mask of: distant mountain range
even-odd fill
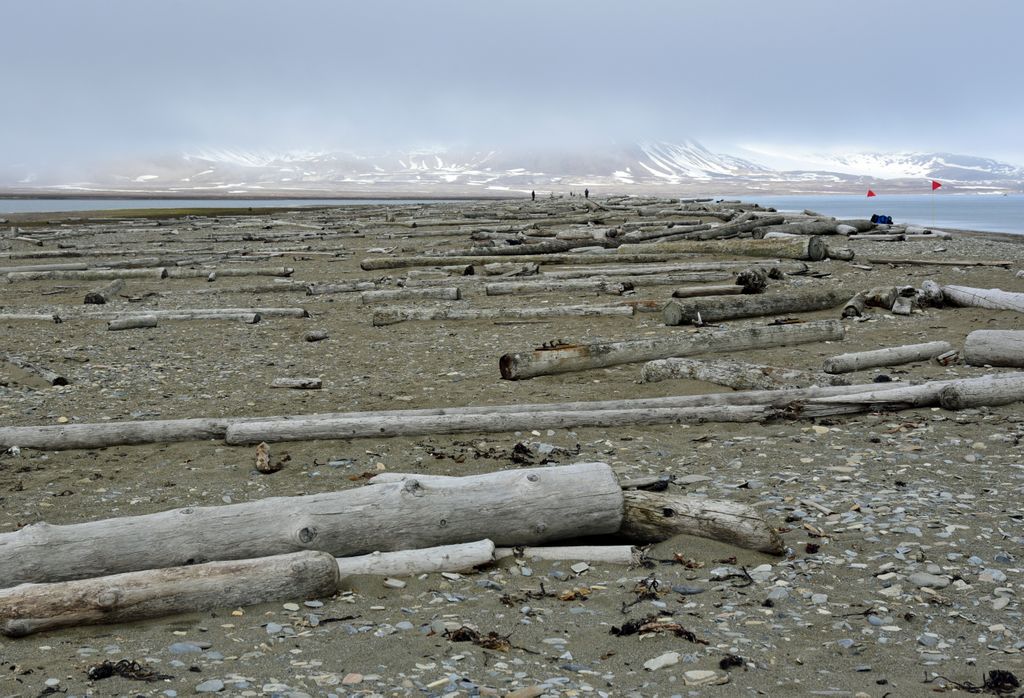
[[[646,191],[717,194],[758,193],[829,193],[858,192],[883,180],[889,191],[916,191],[922,189],[922,179],[939,179],[950,188],[976,192],[1024,191],[1024,168],[984,158],[946,153],[859,153],[844,155],[784,155],[781,160],[794,168],[774,168],[746,159],[713,152],[693,140],[681,143],[653,142],[588,148],[475,150],[460,151],[449,149],[398,151],[373,154],[344,152],[273,152],[221,149],[206,149],[175,156],[103,163],[60,174],[0,170],[0,190],[10,193],[79,195],[83,194],[193,196],[307,196],[391,194],[420,195],[487,195],[591,189],[598,191]]]

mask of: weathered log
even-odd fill
[[[596,279],[570,279],[546,280],[542,278],[536,281],[498,282],[485,284],[485,292],[487,296],[510,295],[524,295],[554,291],[578,291],[612,295],[620,295],[633,289],[633,283]]]
[[[168,270],[167,278],[205,278],[212,273],[219,277],[267,276],[282,277],[289,277],[294,273],[294,269],[290,267],[249,267],[245,268],[201,268],[197,269],[185,268],[172,268]]]
[[[35,321],[50,322],[58,324],[64,321],[58,314],[50,313],[0,313],[0,323],[9,322],[30,322]]]
[[[224,561],[123,573],[78,580],[52,583],[26,583],[0,591],[0,633],[10,637],[21,637],[44,631],[83,625],[127,622],[176,614],[236,607],[286,599],[310,599],[329,597],[338,591],[340,576],[337,562],[329,553],[306,551],[255,559]]]
[[[429,287],[425,288],[410,288],[367,291],[361,294],[361,302],[365,305],[377,303],[407,300],[427,299],[446,300],[460,300],[462,296],[460,289],[456,287]]]
[[[735,236],[752,231],[759,227],[775,225],[784,221],[784,215],[771,215],[758,218],[751,212],[746,212],[729,222],[716,227],[691,233],[683,231],[682,239],[709,240]]]
[[[994,407],[1024,401],[1024,373],[993,374],[980,379],[955,381],[940,390],[938,398],[939,403],[944,409],[957,410],[980,407]]]
[[[660,225],[656,228],[648,230],[635,230],[622,235],[620,239],[626,243],[637,243],[665,237],[711,229],[710,224],[704,224],[697,223],[693,224],[677,224],[671,227],[665,228]]]
[[[862,260],[870,264],[886,264],[896,266],[908,265],[913,266],[992,266],[1009,268],[1014,262],[1010,260],[959,259],[897,258],[872,257]]]
[[[38,376],[52,386],[57,386],[68,385],[69,382],[67,378],[47,368],[35,365],[22,357],[11,354],[4,354],[3,359],[27,372]]]
[[[539,265],[535,263],[528,263],[524,264],[514,263],[498,263],[481,264],[481,271],[484,276],[502,276],[519,277],[532,276],[539,273]]]
[[[497,256],[508,256],[531,255],[565,252],[581,246],[594,240],[581,241],[567,240],[548,240],[543,242],[531,244],[499,246],[477,247],[452,250],[442,253],[441,257],[465,257],[478,255]]]
[[[834,394],[808,398],[804,404],[809,405],[834,405],[838,404],[859,405],[864,409],[918,407],[940,405],[940,395],[948,386],[956,386],[957,390],[952,393],[975,396],[985,394],[990,394],[997,397],[1017,395],[1024,382],[1024,373],[1020,372],[1011,373],[992,374],[976,378],[931,381],[916,385],[904,386],[890,384],[886,387],[876,390]],[[1003,401],[991,404],[1008,404]]]
[[[108,311],[86,314],[79,317],[97,319],[123,318],[135,315],[151,315],[160,319],[186,320],[191,319],[219,319],[223,317],[239,319],[245,316],[257,315],[261,317],[304,318],[310,317],[309,312],[300,307],[271,307],[249,308],[226,307],[224,308],[207,308],[163,310],[149,310],[136,313],[120,311]]]
[[[640,564],[644,557],[639,549],[632,545],[579,545],[575,546],[551,546],[537,547],[495,548],[494,559],[499,560],[512,557],[528,560],[559,561],[584,561],[588,562],[632,566]]]
[[[641,383],[648,383],[671,379],[699,380],[729,387],[735,390],[773,390],[785,387],[807,387],[817,385],[849,385],[849,380],[812,372],[727,360],[699,360],[683,358],[669,358],[644,363],[641,373]]]
[[[359,282],[327,283],[313,283],[305,285],[307,295],[321,295],[367,291],[373,290],[378,287],[377,283],[368,281],[363,281]]]
[[[342,575],[408,576],[436,572],[456,572],[469,571],[476,567],[492,562],[496,557],[496,550],[493,541],[486,539],[478,541],[410,550],[400,550],[392,552],[374,552],[367,555],[337,558],[337,567]]]
[[[635,340],[577,345],[563,345],[537,349],[529,353],[504,354],[499,362],[502,379],[517,380],[552,374],[703,353],[737,351],[843,339],[845,330],[839,321],[823,321],[789,325],[767,326]]]
[[[906,236],[902,234],[859,234],[847,236],[849,241],[864,241],[887,242],[901,242],[906,240]]]
[[[115,279],[105,286],[101,288],[92,290],[85,295],[84,304],[106,304],[120,292],[124,285],[124,279]]]
[[[620,534],[633,542],[653,542],[665,540],[678,533],[712,539],[767,553],[778,555],[784,551],[784,545],[780,536],[757,511],[746,505],[724,500],[704,499],[669,493],[632,490],[623,492],[625,508]]]
[[[248,324],[255,324],[260,322],[262,318],[260,313],[237,309],[183,309],[179,311],[164,310],[160,311],[151,311],[135,314],[126,314],[114,316],[108,324],[108,329],[115,329],[110,326],[119,321],[130,320],[137,317],[150,318],[154,318],[158,321],[186,321],[201,320],[236,321]],[[126,329],[117,325],[116,329]]]
[[[595,277],[633,277],[653,275],[692,275],[687,281],[700,282],[725,280],[733,276],[732,269],[749,264],[749,262],[704,262],[698,263],[657,264],[618,266],[605,266],[566,270],[546,271],[542,274],[546,278],[569,279]]]
[[[284,377],[274,379],[269,386],[272,388],[297,389],[313,389],[318,390],[322,388],[322,380],[319,378],[285,378]]]
[[[849,291],[841,289],[828,289],[757,295],[746,295],[738,298],[718,299],[699,299],[680,302],[671,302],[663,309],[663,319],[666,325],[675,326],[687,324],[712,323],[730,319],[817,311],[832,308],[843,303],[850,295]]]
[[[471,475],[442,485],[426,484],[412,480],[363,486],[342,491],[295,497],[280,497],[224,506],[191,507],[157,513],[62,526],[34,523],[15,532],[0,534],[0,555],[6,584],[69,580],[144,569],[154,569],[219,560],[245,559],[306,550],[322,550],[338,557],[490,539],[499,545],[531,545],[586,535],[616,533],[622,525],[622,492],[610,467],[602,462]]]
[[[140,314],[136,315],[126,316],[109,320],[107,326],[107,331],[117,331],[133,329],[148,328],[157,327],[158,323],[157,316],[150,314]]]
[[[603,306],[576,305],[527,308],[517,308],[513,307],[468,309],[443,307],[433,308],[394,307],[376,311],[372,317],[373,326],[383,326],[411,320],[427,321],[436,320],[519,319],[542,318],[573,316],[631,316],[635,313],[632,308],[621,306]]]
[[[826,373],[834,374],[846,373],[876,367],[898,365],[920,361],[927,361],[954,349],[950,343],[943,341],[935,341],[926,343],[888,347],[876,350],[843,354],[825,359],[823,363],[823,369]]]
[[[79,271],[88,269],[89,265],[85,263],[55,263],[51,264],[26,265],[6,266],[0,266],[0,275],[5,275],[12,272],[60,271],[65,271],[72,270]]]
[[[145,279],[161,279],[166,278],[168,273],[166,267],[142,268],[105,269],[69,270],[65,271],[59,270],[31,272],[12,272],[7,275],[11,281],[52,280],[106,280],[122,278]]]
[[[823,260],[828,254],[828,249],[824,240],[816,236],[801,236],[797,237],[765,240],[749,239],[700,241],[694,240],[639,245],[635,244],[622,245],[615,250],[619,254],[640,254],[644,252],[662,253],[674,255],[695,253],[763,257],[773,257],[817,261]]]
[[[967,364],[977,366],[1017,367],[1024,368],[1024,330],[977,330],[968,334],[964,346],[964,359]]]
[[[712,296],[724,296],[739,295],[744,293],[744,287],[734,284],[727,285],[713,285],[684,287],[675,289],[671,296],[675,298],[686,298]]]
[[[1024,313],[1024,293],[1009,292],[994,288],[990,289],[985,289],[951,285],[944,285],[942,289],[944,299],[950,304],[963,307],[975,307],[1002,310],[1011,310]]]

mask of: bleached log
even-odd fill
[[[365,305],[387,302],[407,300],[429,299],[444,300],[459,300],[463,297],[459,287],[428,287],[424,288],[412,288],[377,290],[367,291],[361,294],[361,302]]]
[[[955,381],[941,389],[938,398],[939,403],[944,409],[957,410],[972,408],[1000,406],[1024,401],[1024,374],[1019,373],[1011,374],[992,374],[980,379]]]
[[[0,266],[0,275],[5,275],[12,272],[27,272],[50,271],[67,271],[71,270],[78,271],[89,269],[89,265],[85,263],[54,263],[52,264],[24,265],[8,266]]]
[[[977,330],[968,334],[964,346],[964,359],[967,364],[977,366],[1017,367],[1024,368],[1024,330]]]
[[[800,235],[833,235],[842,234],[839,229],[841,226],[844,230],[863,231],[872,229],[876,226],[867,220],[852,220],[838,221],[833,219],[809,221],[783,223],[780,219],[779,223],[762,224],[763,229],[772,231]]]
[[[158,324],[158,320],[156,316],[151,314],[140,314],[136,315],[128,316],[113,319],[107,322],[107,331],[117,331],[133,329],[148,328],[156,327]]]
[[[906,236],[902,234],[859,234],[855,235],[850,235],[847,239],[852,242],[856,241],[895,242],[901,242],[906,240]]]
[[[226,309],[222,311],[218,309],[183,309],[179,311],[164,310],[160,311],[152,311],[135,314],[127,314],[115,316],[108,325],[108,329],[111,329],[110,325],[117,321],[129,320],[135,317],[154,318],[158,321],[179,321],[212,320],[232,322],[236,321],[246,324],[255,324],[260,322],[262,318],[260,313],[237,309]],[[126,329],[120,326],[116,329]]]
[[[322,388],[322,380],[319,378],[287,378],[283,377],[274,379],[270,385],[271,388],[280,389],[311,389],[318,390]]]
[[[952,285],[946,285],[941,287],[945,300],[951,304],[962,307],[973,307],[1002,310],[1011,310],[1024,313],[1024,293],[1009,292],[994,288],[990,289],[985,289]]]
[[[661,238],[668,236],[673,236],[688,233],[695,233],[700,231],[711,230],[710,224],[698,224],[689,225],[683,224],[677,224],[671,227],[659,227],[648,230],[635,230],[627,233],[621,236],[621,241],[625,243],[638,243]]]
[[[218,277],[270,276],[277,277],[289,277],[294,273],[294,269],[290,267],[253,267],[249,268],[201,268],[197,269],[183,268],[172,268],[168,270],[167,278],[204,278],[213,273]]]
[[[687,298],[711,296],[722,296],[741,295],[744,291],[744,287],[734,284],[726,285],[712,285],[684,287],[675,289],[672,294],[672,298]]]
[[[473,265],[463,264],[458,265],[448,265],[437,267],[432,269],[412,270],[407,274],[411,277],[418,276],[429,276],[452,277],[472,276],[476,273]]]
[[[307,295],[321,295],[367,291],[371,291],[378,287],[377,283],[368,281],[359,281],[355,282],[329,283],[313,283],[306,285],[306,291]]]
[[[611,295],[620,295],[633,289],[633,283],[594,279],[570,279],[546,280],[542,278],[535,281],[497,282],[485,284],[485,292],[488,296],[511,295],[525,295],[555,291],[560,292],[587,292]]]
[[[876,409],[882,407],[901,409],[907,407],[925,407],[939,405],[941,393],[950,386],[955,386],[946,404],[953,405],[956,395],[972,396],[971,400],[980,395],[991,395],[994,399],[1017,400],[1024,382],[1024,372],[1014,372],[988,375],[976,378],[931,381],[917,385],[889,387],[876,390],[851,393],[840,393],[806,399],[805,405],[858,405],[865,409]],[[1009,402],[991,402],[992,406]],[[968,406],[979,406],[977,402]]]
[[[101,288],[92,290],[85,295],[84,304],[105,304],[117,296],[124,286],[124,279],[115,279],[105,286]]]
[[[495,558],[496,549],[492,541],[486,539],[478,541],[410,550],[399,550],[392,552],[375,552],[360,556],[337,558],[336,563],[341,575],[408,576],[436,572],[457,572],[470,571],[477,567],[492,562]]]
[[[67,385],[69,382],[67,378],[45,367],[38,366],[17,355],[9,354],[4,354],[3,359],[27,372],[38,376],[52,386],[58,386]]]
[[[705,240],[717,239],[735,236],[752,231],[761,226],[770,226],[784,222],[784,215],[773,215],[757,217],[751,212],[747,212],[728,222],[716,227],[691,233],[683,231],[682,239]]]
[[[308,294],[306,283],[289,281],[266,284],[259,284],[232,286],[218,285],[211,287],[175,291],[175,293],[187,295],[207,295],[237,293],[262,295],[268,293],[284,293],[291,292]]]
[[[849,385],[848,379],[811,372],[729,360],[701,360],[682,358],[669,358],[644,363],[641,373],[641,383],[657,382],[669,379],[684,379],[704,381],[738,390],[773,390],[785,387],[807,387],[817,385]]]
[[[156,268],[136,268],[69,270],[64,271],[60,270],[29,272],[12,272],[7,275],[11,281],[54,280],[108,280],[121,278],[142,279],[162,279],[167,277],[168,272],[166,266]]]
[[[782,539],[761,514],[748,505],[724,500],[705,499],[670,493],[631,490],[623,492],[625,507],[620,534],[633,542],[654,542],[666,540],[674,535],[683,534],[716,540],[775,555],[781,554],[785,549]]]
[[[871,368],[886,366],[892,366],[921,361],[927,361],[954,349],[950,343],[943,341],[935,341],[926,343],[888,347],[876,350],[844,354],[827,358],[823,361],[823,369],[826,373],[833,374],[846,373]]]
[[[242,319],[247,316],[257,315],[261,318],[271,317],[290,318],[310,318],[309,312],[300,307],[268,307],[252,308],[226,307],[224,308],[188,308],[168,310],[150,310],[137,312],[111,311],[85,314],[80,317],[95,319],[105,319],[130,317],[134,315],[151,315],[160,319],[178,320],[199,319]]]
[[[817,342],[842,340],[846,332],[839,321],[822,321],[788,325],[764,326],[635,340],[540,348],[528,353],[505,354],[500,358],[499,365],[502,378],[509,380],[519,380],[538,376],[704,353],[738,351]]]
[[[539,273],[539,265],[535,263],[517,264],[519,263],[498,263],[481,264],[481,271],[484,276],[510,276],[519,277],[532,276]]]
[[[831,289],[771,294],[744,295],[738,298],[712,299],[700,299],[668,303],[663,311],[663,319],[666,325],[675,326],[684,324],[711,323],[730,319],[817,311],[836,307],[850,297],[850,291],[841,289]]]
[[[499,246],[477,247],[457,249],[442,253],[441,256],[455,258],[479,255],[496,256],[509,256],[532,255],[565,252],[581,246],[594,240],[581,241],[563,240],[548,240],[543,242],[531,244]]]
[[[373,326],[383,326],[411,320],[423,321],[497,319],[526,319],[573,316],[593,317],[598,316],[631,316],[635,313],[632,308],[620,306],[604,306],[575,305],[528,308],[518,308],[514,307],[465,309],[444,307],[433,308],[394,307],[376,311],[372,317]]]
[[[607,564],[630,566],[639,564],[643,558],[642,554],[634,545],[580,545],[576,546],[550,546],[538,547],[496,548],[493,554],[496,560],[514,557],[526,560],[561,561],[582,561]]]
[[[815,236],[796,237],[765,240],[749,239],[700,241],[696,240],[687,240],[674,242],[643,244],[625,244],[617,247],[616,254],[641,254],[645,252],[662,253],[674,255],[699,253],[704,254],[732,255],[781,258],[818,261],[825,259],[828,253],[827,245],[822,238]]]
[[[321,550],[340,557],[491,539],[497,545],[533,545],[581,536],[614,533],[622,526],[622,492],[610,467],[603,463],[585,463],[562,466],[524,469],[469,476],[441,485],[412,481],[368,485],[340,491],[295,497],[279,497],[226,506],[192,507],[149,514],[61,526],[33,524],[0,536],[0,552],[6,584],[69,580],[144,569],[154,569],[219,560],[246,559],[306,550]]]
[[[46,322],[50,322],[58,324],[64,321],[59,315],[52,313],[48,314],[44,313],[0,313],[0,324],[7,322],[30,322],[35,321]]]
[[[546,278],[568,279],[592,277],[632,277],[658,275],[688,275],[687,281],[700,282],[725,280],[734,276],[733,270],[738,267],[746,266],[750,262],[711,262],[709,263],[693,263],[633,265],[621,266],[605,266],[566,270],[545,271],[542,275]]]
[[[329,597],[338,592],[340,581],[338,565],[329,553],[305,551],[255,559],[224,561],[131,572],[57,583],[26,583],[0,591],[0,633],[9,637],[22,637],[38,632],[85,625],[129,622],[178,614],[229,608],[287,599],[312,599]]]
[[[895,258],[873,257],[862,260],[869,264],[886,264],[896,266],[992,266],[1009,268],[1015,262],[1007,260],[960,259]]]

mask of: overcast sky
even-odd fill
[[[717,151],[743,154],[741,147],[763,150],[936,150],[981,155],[1024,165],[1024,61],[1019,33],[1024,25],[1024,3],[1014,0],[772,0],[643,1],[328,0],[153,0],[14,0],[0,4],[0,95],[0,156],[7,164],[144,155],[219,147],[271,150],[377,149],[453,145],[499,147],[511,143],[576,144],[638,139],[697,140]]]

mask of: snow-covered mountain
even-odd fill
[[[713,191],[839,191],[882,179],[915,181],[926,177],[971,187],[1020,190],[1024,177],[1023,168],[989,159],[944,153],[858,153],[838,155],[771,154],[774,167],[726,154],[714,153],[696,141],[677,143],[652,141],[589,147],[532,149],[516,148],[485,150],[440,148],[372,153],[295,151],[286,152],[228,149],[200,149],[181,155],[107,163],[55,175],[35,173],[30,179],[11,172],[0,172],[0,189],[13,190],[191,195],[321,195],[345,193],[484,193],[592,187],[657,189],[667,187]]]

